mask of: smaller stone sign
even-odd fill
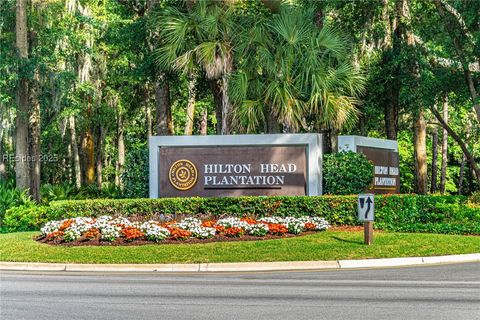
[[[358,146],[356,151],[366,155],[366,156],[374,165],[374,177],[372,187],[368,191],[375,193],[400,193],[399,168],[399,159],[398,152],[382,149]]]
[[[374,177],[371,188],[364,191],[376,194],[381,194],[400,193],[400,181],[398,145],[397,141],[382,139],[357,136],[339,136],[338,140],[339,150],[342,151],[351,151],[365,154],[365,156],[374,164]]]

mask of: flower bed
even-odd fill
[[[80,217],[48,222],[41,230],[42,234],[36,240],[53,244],[83,245],[88,244],[94,245],[111,244],[120,245],[124,244],[163,243],[181,242],[218,241],[258,239],[263,239],[297,235],[307,232],[316,232],[328,229],[330,224],[323,218],[315,217],[267,217],[258,219],[230,217],[214,220],[202,220],[192,217],[188,217],[178,221],[161,222],[152,220],[146,221],[132,221],[123,217],[102,216],[98,218]]]

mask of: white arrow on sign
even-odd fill
[[[361,221],[373,221],[374,219],[374,195],[372,194],[359,194],[358,197],[358,219]]]

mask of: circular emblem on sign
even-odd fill
[[[176,189],[181,190],[188,190],[192,188],[195,184],[197,180],[198,174],[197,170],[195,166],[192,162],[188,160],[182,159],[174,162],[170,168],[169,173],[169,178],[170,182]]]

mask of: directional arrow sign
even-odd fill
[[[372,194],[359,194],[358,197],[358,219],[361,221],[373,221],[374,219],[374,195]]]

